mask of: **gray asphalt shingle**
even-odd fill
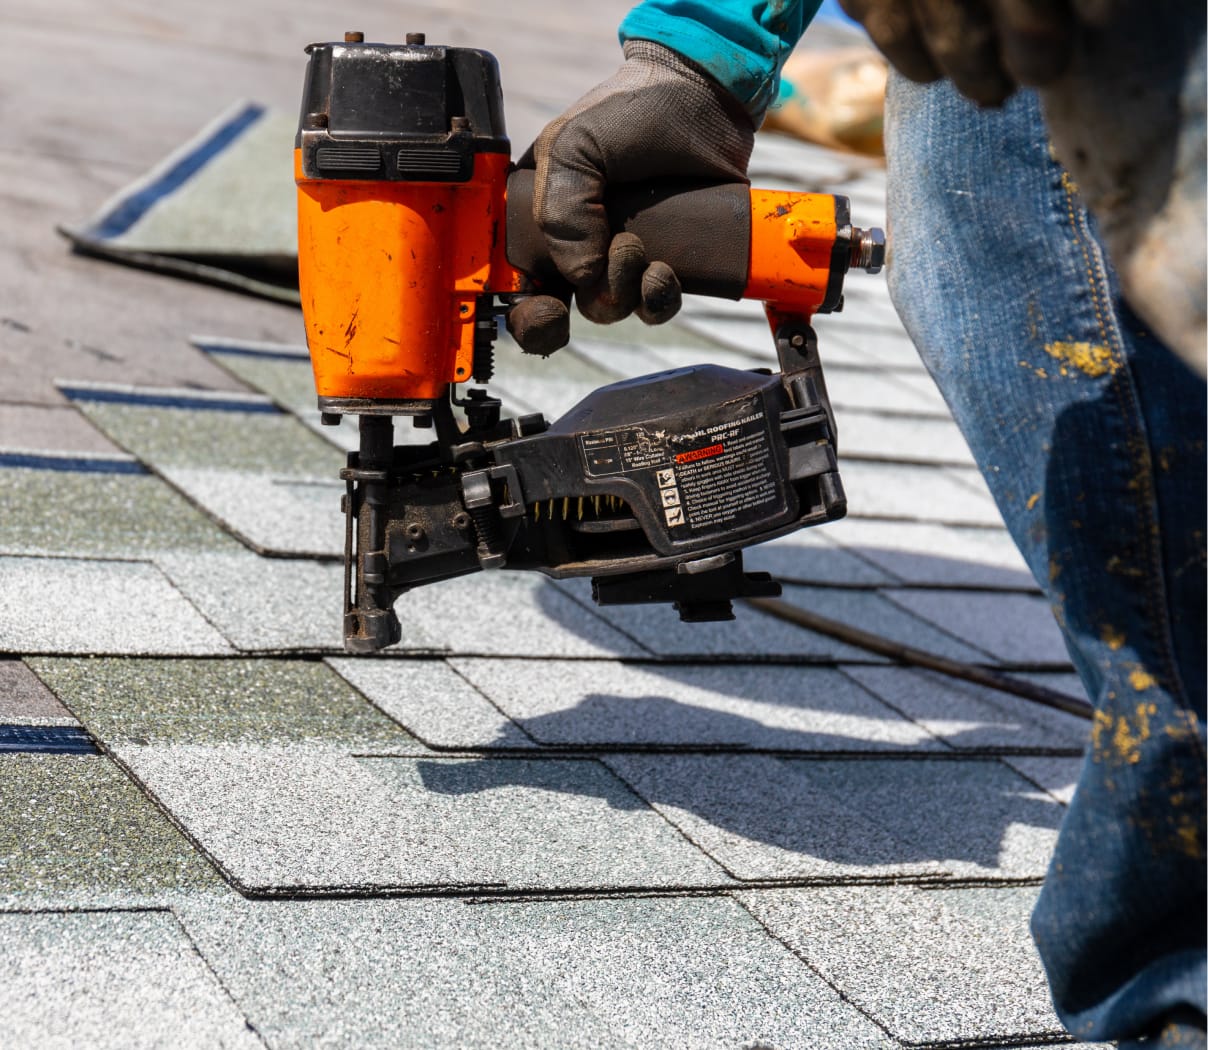
[[[260,553],[286,557],[319,557],[331,560],[343,557],[345,528],[339,502],[345,490],[335,471],[324,479],[301,478],[220,470],[205,470],[176,466],[164,466],[157,469],[165,479],[219,521],[246,545]]]
[[[998,762],[875,758],[839,760],[773,759],[766,756],[666,756],[616,755],[606,760],[637,792],[729,870],[746,878],[831,879],[942,871],[961,877],[993,878],[1042,877],[1064,808]]]
[[[746,571],[765,571],[782,580],[811,584],[817,583],[844,586],[875,586],[899,582],[872,563],[838,545],[830,536],[833,523],[822,526],[804,529],[743,551]]]
[[[859,518],[894,519],[963,525],[1002,527],[1002,520],[992,500],[965,484],[954,468],[946,468],[841,460],[841,472],[847,497],[849,515]]]
[[[219,1046],[233,1050],[259,1050],[263,1045],[170,911],[114,911],[76,913],[0,914],[0,936],[6,947],[0,955],[0,980],[5,998],[4,1038],[7,1046],[68,1050],[84,1046],[100,1050],[140,1050],[168,1046]]]
[[[535,740],[548,745],[605,747],[662,746],[743,748],[794,751],[873,751],[885,749],[935,749],[940,745],[918,724],[902,719],[833,668],[746,664],[706,666],[554,661],[514,661],[452,658],[449,663]]]
[[[238,550],[238,544],[164,482],[148,474],[138,474],[81,470],[0,469],[0,504],[6,508],[0,520],[0,553],[7,554],[116,558],[148,558],[160,551],[180,549],[192,551]]]
[[[1029,780],[1045,789],[1052,796],[1067,805],[1071,802],[1080,774],[1083,763],[1083,758],[1030,756],[1007,756],[1002,759]]]
[[[971,464],[973,459],[956,425],[949,419],[887,415],[880,411],[848,408],[837,422],[840,457],[868,459],[882,462],[957,465]]]
[[[891,1050],[894,1044],[725,896],[691,898],[468,903],[448,900],[368,902],[344,901],[239,904],[228,908],[182,908],[183,923],[248,1017],[274,1047],[434,1048],[455,1046],[469,1050],[549,1046],[578,1050],[670,1046],[705,1048],[774,1046],[786,1050]]]
[[[336,478],[344,457],[293,416],[275,409],[267,398],[260,395],[171,389],[63,384],[76,407],[117,444],[156,469],[177,467],[314,479]]]
[[[296,559],[266,559],[242,549],[234,554],[177,554],[157,557],[156,562],[178,589],[241,651],[343,651],[343,565]],[[412,617],[404,625],[400,648],[423,650],[438,648]]]
[[[0,450],[16,450],[39,452],[112,454],[120,451],[69,405],[45,405],[5,403],[0,416]]]
[[[224,654],[232,651],[225,641],[153,565],[143,563],[0,556],[0,652],[23,653]],[[32,596],[37,595],[36,616]]]
[[[413,743],[408,734],[369,703],[323,663],[260,659],[180,661],[97,659],[36,659],[30,665],[99,740],[113,747],[182,744],[218,746],[232,744],[259,745],[309,744],[344,751],[401,748]]]
[[[258,550],[283,554],[337,557],[343,552],[344,526],[338,507],[344,487],[337,477],[345,459],[340,451],[293,416],[279,411],[263,396],[136,388],[65,387],[81,411],[119,445],[126,448],[247,543]]]
[[[1083,749],[1089,739],[1089,724],[1086,720],[1026,700],[1011,694],[925,671],[894,667],[847,667],[845,672],[882,700],[953,747],[962,750],[991,750],[1004,748]]]
[[[972,888],[921,888],[902,886],[873,888],[843,887],[744,893],[740,898],[752,913],[848,999],[903,1042],[928,1044],[984,1040],[1014,1047],[1064,1033],[1052,1009],[1043,970],[1028,932],[1028,918],[1038,890],[1032,887]]]
[[[590,583],[584,579],[556,580],[557,588],[574,597],[582,608],[590,610],[642,646],[641,653],[681,659],[694,657],[705,659],[745,659],[775,657],[817,661],[878,660],[864,651],[773,618],[739,602],[735,604],[735,620],[716,623],[684,623],[670,604],[598,606],[592,601]]]
[[[631,637],[618,619],[618,630],[593,610],[569,597],[557,584],[537,574],[502,571],[470,575],[415,589],[403,595],[394,606],[400,617],[419,622],[424,633],[444,649],[466,655],[492,655],[554,658],[563,657],[634,657],[648,655],[648,650]]]
[[[899,606],[928,621],[956,634],[996,657],[1001,662],[1022,665],[1069,665],[1069,655],[1063,638],[1046,600],[1038,596],[1023,594],[1002,594],[937,590],[885,590],[885,596]]]
[[[727,885],[725,875],[597,761],[553,759],[350,758],[323,747],[227,745],[122,746],[117,753],[132,773],[242,891],[258,895],[357,894],[444,889],[599,889]]]
[[[222,888],[216,873],[125,774],[108,759],[94,755],[9,754],[0,758],[0,808],[6,816],[0,823],[0,908],[100,907],[143,906],[193,892]]]
[[[984,652],[960,640],[963,636],[956,630],[949,633],[914,615],[891,602],[885,597],[893,591],[876,592],[841,588],[809,587],[786,583],[783,592],[783,600],[830,619],[848,624],[901,644],[941,655],[950,659],[977,663],[984,662],[987,658]],[[855,650],[861,654],[857,659],[870,660],[880,659],[862,650]],[[832,642],[837,646],[844,643]]]
[[[946,876],[945,864],[924,850],[897,837],[891,827],[861,814],[841,797],[813,785],[803,771],[769,756],[670,756],[612,755],[606,763],[657,810],[734,877],[745,881],[796,880],[829,882]]]
[[[832,364],[827,354],[822,351],[828,394],[836,414],[841,436],[846,439],[845,410],[858,409],[883,414],[900,414],[933,419],[951,419],[948,410],[930,378],[898,370],[878,371]]]
[[[417,660],[329,658],[326,662],[377,706],[426,745],[435,748],[532,748],[537,746],[534,740],[444,660]],[[520,661],[539,673],[546,664]]]
[[[1036,583],[1005,529],[967,528],[913,522],[868,520],[850,517],[825,527],[828,539],[869,561],[906,583],[941,586],[971,586],[987,588],[1034,588]]]

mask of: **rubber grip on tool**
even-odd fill
[[[687,183],[680,181],[643,183],[610,190],[605,203],[612,233],[632,232],[642,240],[648,261],[663,261],[674,270],[685,293],[737,300],[742,298],[747,285],[751,234],[751,191],[746,183]],[[507,256],[509,263],[551,291],[568,287],[552,263],[544,237],[533,216],[534,171],[526,169],[513,171],[508,178],[507,201]]]

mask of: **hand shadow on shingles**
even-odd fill
[[[716,828],[751,841],[839,864],[870,865],[955,861],[969,861],[988,868],[995,868],[1008,827],[1017,824],[1055,830],[1065,808],[1034,789],[995,759],[946,760],[878,759],[874,754],[857,759],[775,758],[765,751],[868,750],[866,741],[829,734],[771,728],[740,715],[698,708],[661,696],[631,698],[592,694],[569,709],[540,716],[524,723],[542,739],[583,738],[583,722],[598,726],[601,710],[618,724],[641,718],[676,719],[698,739],[724,741],[758,740],[758,750],[689,756],[672,754],[614,755],[609,761],[630,787],[595,759],[546,756],[418,761],[418,770],[427,790],[447,795],[464,795],[510,787],[598,797],[617,809],[643,809],[647,802],[687,812]]]
[[[647,802],[685,811],[721,830],[748,840],[840,864],[871,865],[957,861],[995,867],[1009,827],[1016,824],[1051,830],[1058,826],[1065,810],[994,759],[878,760],[874,754],[856,759],[777,758],[765,752],[869,752],[869,741],[824,731],[827,720],[846,711],[847,690],[803,689],[795,703],[820,715],[819,731],[772,727],[739,714],[702,708],[659,694],[635,698],[592,693],[565,709],[522,720],[522,727],[539,743],[598,748],[688,740],[696,747],[726,746],[730,753],[707,755],[613,755],[609,760],[617,775],[592,758],[561,759],[545,756],[422,761],[417,764],[426,789],[448,795],[472,794],[511,786],[601,798],[616,809],[643,809]],[[751,676],[709,676],[708,687],[757,703],[758,670]],[[642,669],[676,683],[697,684],[709,666],[650,662]],[[979,732],[977,727],[944,735],[956,748]],[[670,629],[683,629],[668,608]],[[548,599],[543,602],[551,619],[559,618]],[[646,731],[660,725],[674,728],[674,733]],[[572,630],[578,619],[570,616],[561,623]]]

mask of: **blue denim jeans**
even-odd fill
[[[1205,384],[1148,332],[1124,303],[1099,238],[1071,179],[1051,157],[1037,98],[1025,91],[999,111],[980,111],[945,84],[920,86],[892,78],[886,117],[891,251],[889,286],[900,315],[954,413],[1016,542],[1052,604],[1074,662],[1096,707],[1090,748],[1031,924],[1059,1016],[1082,1039],[1129,1039],[1153,1031],[1167,1014],[1189,1007],[1192,1018],[1205,1012],[1205,456]]]

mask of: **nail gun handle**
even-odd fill
[[[741,183],[689,183],[652,182],[623,188],[610,193],[605,204],[613,233],[632,232],[642,240],[649,259],[663,261],[674,269],[685,292],[736,300],[743,297],[748,277],[751,221],[749,186]],[[533,213],[534,171],[517,169],[508,177],[507,248],[508,262],[546,287],[561,287],[565,285],[554,266]]]
[[[840,196],[755,189],[743,183],[665,182],[624,185],[610,190],[605,205],[613,233],[632,232],[643,241],[648,259],[665,262],[674,269],[685,292],[735,300],[745,298],[762,300],[785,312],[809,315],[839,307],[844,276],[852,264],[860,265],[860,231],[851,227],[849,200]],[[518,169],[509,174],[507,188],[507,257],[510,264],[552,292],[570,290],[550,260],[545,240],[533,216],[534,172]]]

